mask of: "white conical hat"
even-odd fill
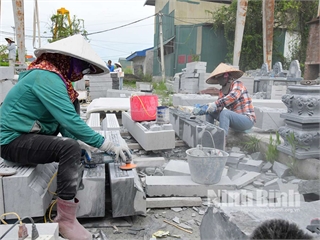
[[[101,74],[110,72],[105,63],[92,48],[82,35],[78,34],[57,41],[46,45],[34,51],[35,56],[38,57],[44,53],[58,53],[80,59],[87,62],[91,64],[95,67],[96,71],[97,72],[93,74]]]
[[[234,79],[237,79],[241,77],[244,73],[240,70],[233,67],[224,63],[220,63],[214,70],[210,75],[209,77],[206,81],[207,84],[217,84],[219,83],[217,78],[216,77],[220,75],[225,73],[229,73]]]

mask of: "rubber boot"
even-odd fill
[[[62,237],[67,239],[70,240],[92,240],[92,234],[81,225],[76,218],[76,214],[79,202],[79,200],[75,198],[74,201],[67,201],[60,198],[58,198],[57,201],[57,217],[53,220],[59,224],[59,232],[62,236]]]

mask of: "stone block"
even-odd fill
[[[257,172],[261,172],[261,170],[263,165],[263,161],[261,160],[243,160],[238,163],[238,168],[239,170],[252,171]]]
[[[276,130],[280,127],[285,125],[284,119],[280,117],[281,113],[285,113],[287,110],[284,108],[277,108],[259,107],[255,107],[254,109],[256,116],[256,123],[253,125],[256,127],[266,131],[267,130]]]
[[[206,185],[198,184],[192,181],[190,176],[146,176],[146,186],[145,190],[147,195],[151,197],[154,196],[193,196],[206,197],[209,190],[234,190],[236,186],[227,176],[222,176],[220,182],[216,184],[212,185]]]
[[[269,181],[264,184],[264,190],[277,190],[281,189],[279,187],[278,181],[279,183],[279,178],[275,178],[275,179]]]
[[[133,162],[137,165],[137,168],[157,167],[160,167],[164,165],[165,163],[165,158],[163,157],[136,157],[138,158],[133,158]]]
[[[190,171],[188,162],[183,160],[170,160],[164,169],[164,175],[167,176],[186,176],[190,175]]]
[[[130,133],[141,146],[144,150],[148,151],[149,150],[154,150],[171,149],[175,148],[175,132],[173,129],[169,130],[150,131],[150,130],[144,127],[141,123],[133,121],[131,118],[131,115],[127,112],[122,111],[122,123],[123,125]]]
[[[177,136],[188,144],[189,147],[196,147],[197,144],[201,144],[205,147],[213,147],[212,139],[210,135],[211,134],[213,138],[216,148],[219,149],[224,150],[225,146],[225,135],[224,130],[219,127],[215,125],[199,119],[190,119],[191,113],[186,113],[180,110],[169,108],[170,117],[170,121],[173,125],[173,129],[174,129]]]
[[[231,166],[237,167],[240,160],[242,160],[245,156],[245,154],[236,152],[231,152],[228,157],[226,164],[226,165]]]
[[[278,177],[282,178],[288,175],[290,171],[290,168],[289,168],[285,165],[279,162],[275,161],[273,164],[273,170],[277,175]]]
[[[257,179],[260,175],[260,173],[254,172],[247,172],[247,173],[240,177],[234,180],[233,182],[236,186],[238,189],[243,187],[251,183]]]
[[[112,204],[112,217],[120,217],[137,215],[146,213],[146,198],[139,178],[135,169],[126,171],[121,170],[119,167],[122,164],[118,163],[109,163],[110,187]]]
[[[96,217],[105,217],[105,180],[106,182],[105,173],[105,164],[99,164],[94,168],[85,168],[83,175],[82,181],[84,186],[84,189],[77,192],[76,198],[78,198],[80,203],[79,208],[77,212],[77,217],[81,218]]]
[[[302,194],[314,193],[320,195],[320,180],[305,180],[298,183],[298,191]]]
[[[266,172],[270,169],[271,169],[273,165],[272,164],[271,162],[266,162],[263,166],[261,170],[263,171],[261,172]]]
[[[147,208],[160,208],[179,207],[185,207],[202,206],[202,199],[199,197],[159,197],[155,198],[147,198],[146,200]]]

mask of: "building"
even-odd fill
[[[131,61],[132,63],[133,74],[138,76],[142,74],[145,75],[153,75],[153,60],[154,58],[153,53],[154,55],[153,47],[138,51],[136,51],[126,58],[127,61]]]
[[[164,15],[160,16],[158,14],[155,19],[154,47],[153,66],[153,76],[161,76],[159,28],[159,21],[162,16],[162,25],[164,51],[165,76],[174,76],[174,74],[180,72],[186,67],[186,63],[194,61],[202,61],[207,62],[207,72],[211,71],[224,59],[227,52],[225,39],[222,30],[213,31],[212,26],[212,18],[209,12],[213,12],[217,9],[232,1],[219,1],[224,3],[218,3],[210,1],[192,0],[147,0],[144,5],[155,6],[155,14],[160,12]]]

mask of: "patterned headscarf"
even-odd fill
[[[80,95],[75,91],[71,83],[82,79],[83,75],[82,71],[88,67],[87,63],[81,60],[68,56],[56,53],[44,53],[29,65],[28,70],[33,69],[41,69],[53,72],[58,74],[61,78],[65,84],[71,101],[74,102],[76,98]]]

